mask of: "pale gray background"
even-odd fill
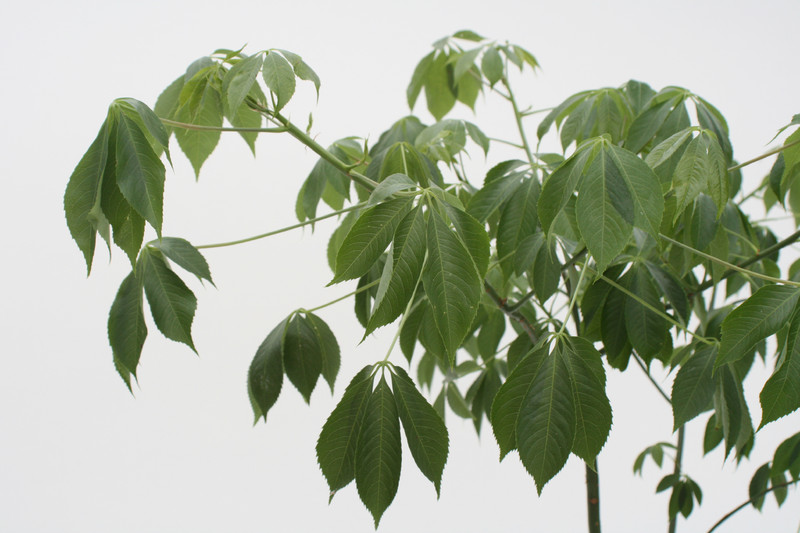
[[[153,104],[159,92],[193,60],[219,47],[284,48],[300,53],[323,79],[319,105],[306,86],[287,110],[301,125],[313,109],[317,139],[324,144],[346,135],[377,135],[406,112],[405,88],[415,65],[435,39],[463,28],[521,44],[536,54],[544,70],[520,82],[520,99],[537,107],[552,106],[578,90],[621,84],[633,77],[660,88],[671,83],[687,87],[713,102],[727,116],[736,153],[741,160],[761,153],[774,132],[800,110],[797,98],[797,1],[660,2],[426,1],[386,2],[106,1],[46,2],[4,4],[0,11],[3,123],[0,129],[4,293],[0,305],[0,532],[75,532],[372,531],[372,521],[352,486],[342,490],[328,507],[326,484],[315,462],[314,445],[320,428],[353,371],[384,356],[392,328],[356,347],[361,334],[347,303],[320,312],[336,331],[343,351],[343,373],[334,396],[319,386],[309,409],[288,385],[266,423],[254,428],[244,382],[250,359],[266,333],[296,306],[312,307],[353,289],[347,284],[324,289],[331,276],[323,257],[331,223],[245,246],[206,252],[218,290],[189,281],[200,299],[194,330],[199,359],[183,346],[163,339],[151,323],[133,399],[113,370],[105,329],[108,308],[129,265],[116,248],[111,264],[99,246],[92,278],[86,279],[83,258],[69,237],[62,212],[62,195],[70,173],[94,137],[111,99],[127,95]],[[574,457],[540,497],[514,454],[498,464],[498,449],[487,427],[478,439],[469,423],[448,416],[452,446],[439,501],[406,452],[398,496],[383,518],[380,531],[584,531],[585,523],[583,467]],[[175,172],[168,172],[164,232],[200,244],[242,237],[292,223],[295,193],[316,158],[287,137],[261,138],[255,162],[240,139],[230,136],[210,159],[196,185],[188,164],[174,145]],[[650,462],[643,478],[631,476],[634,455],[653,442],[672,439],[670,410],[635,369],[625,375],[608,374],[615,424],[600,459],[603,526],[607,532],[665,531],[667,494],[652,495],[660,474]],[[721,515],[746,498],[746,484],[755,468],[768,458],[778,439],[800,428],[798,414],[766,427],[750,462],[736,469],[715,451],[701,464],[700,439],[706,416],[688,426],[686,469],[704,488],[704,505],[680,531],[705,531]],[[800,521],[797,490],[780,512],[770,499],[763,514],[744,511],[719,531],[795,531]],[[511,124],[507,109],[490,99],[479,104],[479,120],[489,134],[502,135]],[[758,421],[757,393],[769,371],[758,364],[747,393]],[[745,189],[755,186],[769,166],[760,165],[745,170]],[[418,105],[417,112],[428,122],[432,118]]]

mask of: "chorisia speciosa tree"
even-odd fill
[[[97,136],[71,176],[63,199],[68,227],[91,271],[97,236],[125,251],[133,270],[121,283],[108,317],[108,334],[115,367],[130,389],[148,332],[144,301],[159,332],[195,350],[191,329],[197,300],[180,275],[191,275],[214,284],[201,248],[233,245],[336,217],[327,252],[334,284],[356,281],[356,289],[338,301],[351,298],[365,336],[392,323],[396,331],[385,358],[363,368],[348,383],[318,436],[317,458],[332,495],[352,482],[377,525],[399,487],[403,433],[415,465],[439,490],[449,446],[445,409],[473,421],[477,431],[488,420],[502,457],[515,450],[540,492],[573,453],[587,464],[589,531],[600,531],[596,458],[609,435],[613,412],[606,393],[606,369],[647,373],[655,363],[675,373],[672,391],[657,390],[672,407],[676,440],[648,447],[633,463],[638,472],[648,456],[661,467],[666,450],[673,466],[655,489],[671,491],[667,516],[674,532],[678,513],[687,518],[703,492],[681,467],[685,424],[705,413],[704,452],[720,446],[738,461],[749,455],[759,428],[800,408],[800,262],[783,271],[777,262],[780,251],[798,240],[800,232],[778,237],[769,226],[755,223],[740,206],[754,197],[796,213],[800,208],[800,129],[795,128],[780,147],[758,158],[774,157],[771,173],[753,190],[742,190],[740,169],[755,160],[736,164],[725,118],[712,104],[687,89],[671,86],[656,90],[639,81],[579,92],[540,114],[522,106],[509,81],[513,71],[534,72],[539,64],[526,49],[463,31],[438,41],[416,67],[406,93],[411,110],[423,92],[433,125],[411,115],[398,119],[371,146],[364,138],[346,137],[324,148],[281,112],[302,79],[320,88],[318,75],[297,54],[276,48],[253,53],[222,49],[195,61],[163,91],[153,108],[131,97],[113,101]],[[172,134],[197,174],[224,132],[238,132],[253,151],[259,133],[290,135],[320,156],[299,190],[295,209],[299,224],[229,243],[196,247],[183,238],[162,235],[165,169]],[[312,309],[298,308],[270,331],[252,359],[247,390],[257,421],[273,408],[287,378],[307,402],[321,376],[333,390],[341,362],[336,336],[317,312],[328,304]],[[787,438],[753,477],[746,503],[759,508],[770,492],[781,504],[800,475],[800,435]],[[473,122],[445,118],[458,102],[472,108],[480,94],[505,100],[517,126],[508,138],[490,138]],[[757,356],[776,369],[760,390],[760,425],[755,429],[741,386]],[[466,149],[486,153],[497,141],[518,152],[517,159],[502,160],[478,176],[462,163]],[[557,134],[562,152],[541,153],[540,140]],[[390,358],[397,344],[417,380]],[[525,129],[539,116],[535,137]],[[156,239],[143,242],[148,224]],[[800,125],[799,114],[784,129]],[[428,387],[433,404],[420,392]]]

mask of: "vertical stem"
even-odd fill
[[[600,520],[599,493],[599,477],[597,471],[597,461],[595,458],[594,469],[587,463],[585,464],[587,491],[587,503],[588,525],[589,533],[601,533]]]
[[[513,109],[516,123],[522,144],[526,154],[529,164],[533,170],[536,166],[531,149],[526,136],[522,122],[522,114],[520,111],[513,92],[507,79],[503,78],[503,83],[508,91],[508,97]]]
[[[674,473],[676,475],[680,475],[681,471],[685,434],[685,425],[682,425],[678,431],[678,440],[676,450]],[[677,525],[677,514],[670,519],[668,533],[675,533]]]

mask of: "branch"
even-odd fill
[[[528,335],[533,345],[537,344],[539,339],[531,324],[522,314],[515,310],[511,310],[507,305],[507,301],[499,296],[495,289],[491,285],[488,281],[484,281],[484,287],[485,291],[495,303],[499,309],[511,319],[519,323],[524,330]]]
[[[800,144],[800,139],[781,146],[775,149],[749,160],[734,166],[727,168],[728,172],[734,171],[741,168],[781,152],[782,151],[794,146]]]
[[[767,494],[775,490],[789,486],[800,482],[800,478],[778,484],[769,488],[744,502],[725,515],[709,529],[707,533],[711,533],[729,518],[753,502]]]
[[[245,133],[278,133],[285,132],[288,130],[284,127],[270,128],[250,128],[228,127],[207,126],[180,122],[164,118],[159,117],[162,123],[169,126],[176,127],[184,129],[200,131],[234,132]]]

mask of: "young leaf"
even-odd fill
[[[141,268],[145,293],[156,325],[161,332],[168,338],[185,344],[196,352],[191,335],[191,328],[197,304],[196,298],[192,292],[183,282],[168,266],[158,252],[151,252],[145,247],[137,269]]]
[[[397,408],[392,392],[383,376],[371,394],[361,424],[361,429],[358,439],[355,461],[355,475],[357,490],[362,501],[373,516],[376,529],[384,512],[392,502],[397,491],[401,468],[401,448],[400,431]]]
[[[534,379],[532,385],[521,403],[517,423],[516,435],[520,458],[527,471],[533,476],[539,495],[546,483],[560,471],[566,462],[574,441],[576,428],[575,407],[568,372],[560,351],[556,349],[550,356],[546,357]]]
[[[762,409],[762,418],[759,429],[768,423],[784,416],[800,408],[800,316],[796,312],[789,326],[783,360],[764,386],[760,394],[760,402]]]
[[[242,104],[256,82],[256,78],[263,64],[263,55],[259,53],[243,59],[232,66],[225,75],[222,81],[222,93],[228,112],[232,117],[236,116]]]
[[[470,255],[458,237],[449,228],[436,211],[431,210],[427,224],[427,239],[428,259],[422,276],[435,323],[444,343],[447,357],[452,364],[457,350],[469,330],[477,310],[477,305],[481,295],[481,281]]]
[[[440,492],[442,474],[448,455],[449,439],[446,427],[440,417],[418,390],[410,378],[402,368],[394,367],[392,377],[392,386],[399,416],[402,424],[411,453],[419,469],[434,485],[438,496]]]
[[[322,370],[322,350],[314,329],[310,324],[308,319],[296,313],[285,329],[282,342],[283,362],[286,375],[308,403]]]
[[[427,76],[433,62],[435,52],[430,52],[429,54],[422,58],[415,68],[415,69],[406,91],[409,109],[413,110],[417,99],[426,82]]]
[[[588,464],[594,464],[596,457],[606,442],[612,423],[612,413],[610,403],[605,391],[605,373],[602,362],[602,356],[589,341],[579,337],[572,337],[567,342],[559,343],[560,355],[566,369],[569,383],[571,388],[575,413],[575,439],[572,445],[572,452],[579,456]]]
[[[702,413],[708,410],[711,405],[715,389],[715,384],[712,376],[713,372],[713,366],[717,351],[716,347],[707,347],[696,350],[694,354],[686,363],[682,364],[674,380],[671,397],[675,430]]]
[[[64,208],[68,227],[73,238],[84,256],[87,266],[87,274],[91,272],[91,268],[95,247],[97,229],[91,218],[93,208],[100,203],[101,190],[108,152],[109,133],[108,128],[108,121],[105,121],[97,136],[74,170],[69,180],[64,196]]]
[[[385,286],[381,283],[376,299],[374,312],[370,318],[365,331],[365,336],[377,328],[390,323],[394,320],[404,311],[416,288],[424,262],[426,247],[426,234],[424,214],[420,207],[416,207],[408,213],[400,223],[395,234],[391,263],[387,260],[387,265],[391,264],[391,273]]]
[[[354,377],[346,388],[343,397],[331,413],[323,426],[316,446],[317,460],[330,488],[331,495],[351,482],[355,477],[355,463],[356,447],[364,413],[372,391],[372,366],[366,366]]]
[[[715,364],[715,368],[742,358],[753,350],[758,342],[777,331],[786,324],[792,314],[800,296],[800,290],[794,287],[779,285],[765,285],[739,306],[728,314],[722,323],[722,332],[720,349]]]
[[[197,125],[221,127],[223,122],[223,108],[221,95],[209,79],[213,73],[210,72],[206,75],[201,74],[193,78],[182,88],[181,95],[182,104],[176,112],[175,117],[176,121]],[[182,150],[191,163],[197,178],[203,164],[213,151],[218,143],[221,135],[220,131],[202,131],[178,127],[175,131],[176,138]]]
[[[263,79],[266,85],[276,98],[275,111],[280,111],[288,102],[294,94],[296,85],[295,74],[289,62],[281,55],[273,51],[269,51],[263,61],[262,70]]]
[[[481,69],[484,75],[489,82],[490,86],[494,86],[504,76],[504,67],[502,59],[498,51],[495,47],[488,47],[485,51],[481,61]]]
[[[143,302],[142,285],[132,271],[122,282],[110,310],[108,321],[108,336],[115,362],[124,369],[125,373],[121,372],[123,379],[128,375],[136,376],[136,371],[147,334],[147,330],[143,312]]]
[[[308,64],[304,62],[300,56],[286,50],[280,49],[279,51],[289,62],[298,78],[305,81],[310,81],[314,84],[317,95],[318,99],[321,82],[317,74]]]
[[[443,53],[441,53],[432,60],[427,69],[424,86],[428,110],[434,117],[437,121],[442,119],[453,107],[457,98],[452,87],[452,71],[449,62],[449,57]]]
[[[164,237],[159,240],[152,242],[152,246],[159,249],[166,257],[181,267],[201,280],[205,279],[214,285],[207,262],[200,252],[186,240],[180,238],[170,237]]]
[[[282,387],[284,371],[283,366],[282,341],[288,321],[288,318],[280,322],[267,336],[257,350],[248,371],[248,388],[256,417],[256,421],[263,416],[265,422],[268,411],[278,399]]]
[[[329,385],[332,393],[334,389],[334,384],[340,368],[341,360],[340,349],[335,336],[325,321],[313,313],[307,312],[306,317],[309,325],[314,332],[318,344],[320,348],[320,352],[322,363],[321,373],[323,377]]]
[[[335,276],[331,283],[336,283],[347,280],[357,278],[365,274],[384,251],[393,238],[396,229],[400,222],[410,210],[412,202],[412,198],[399,198],[390,200],[363,211],[346,236],[337,254]]]

